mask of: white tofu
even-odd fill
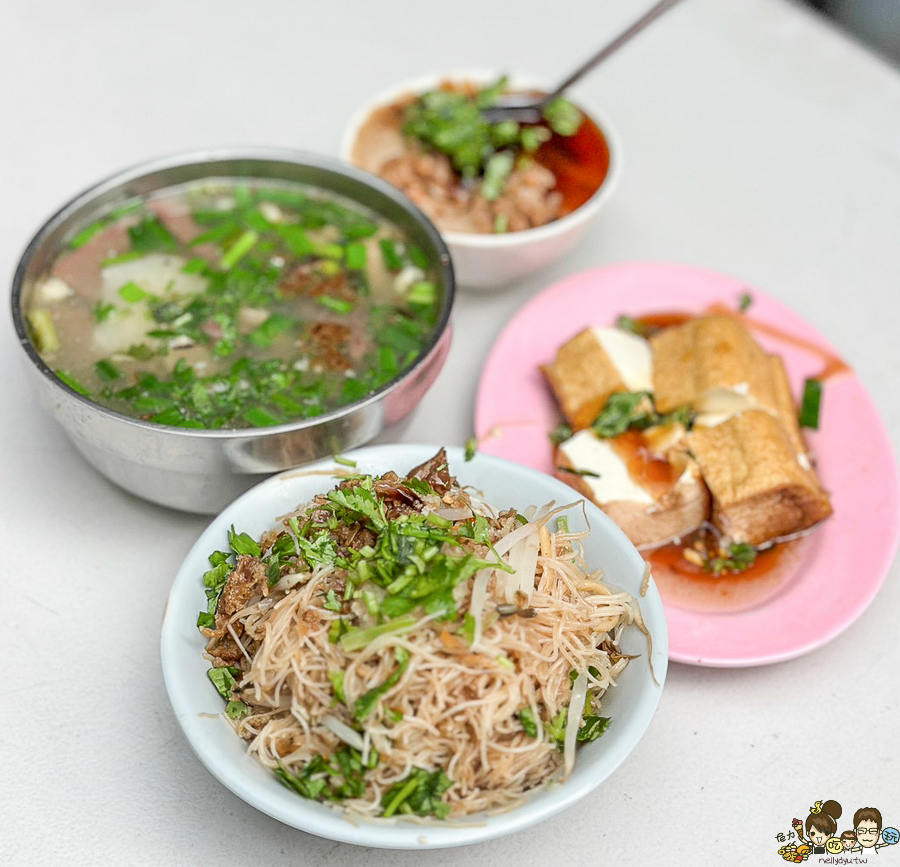
[[[579,477],[581,482],[590,489],[592,499],[598,504],[620,501],[630,501],[635,503],[651,505],[654,501],[650,493],[635,482],[629,472],[627,465],[611,446],[609,441],[598,438],[590,429],[579,432],[558,447],[574,469],[596,473],[597,477],[586,475]]]
[[[645,391],[652,391],[653,384],[652,375],[652,357],[649,343],[643,337],[618,328],[607,328],[593,327],[592,332],[606,353],[628,390],[632,392]]]

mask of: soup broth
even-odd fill
[[[165,425],[210,429],[262,427],[318,416],[376,392],[412,365],[430,343],[444,301],[428,256],[381,216],[335,194],[295,184],[247,182],[225,179],[166,189],[121,207],[83,228],[56,259],[49,274],[35,286],[25,312],[33,342],[47,365],[72,389],[120,413]]]

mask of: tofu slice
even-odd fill
[[[651,336],[654,398],[658,412],[665,413],[685,405],[691,406],[698,414],[696,425],[713,426],[747,409],[760,408],[777,414],[778,407],[771,379],[772,373],[768,356],[756,342],[741,322],[729,316],[708,316],[689,320],[679,325],[664,329]]]
[[[695,458],[712,497],[712,522],[731,541],[757,545],[792,536],[810,528],[832,513],[830,502],[815,473],[797,450],[796,444],[778,417],[762,410],[747,410],[714,427],[693,429],[687,436],[688,447]]]
[[[652,386],[650,345],[645,339],[620,329],[591,327],[580,332],[560,347],[552,364],[540,366],[564,417],[575,431],[589,427],[602,409],[611,393],[627,391],[650,391]]]
[[[636,432],[629,432],[613,439],[600,439],[591,429],[580,431],[556,448],[556,476],[573,487],[601,508],[622,529],[638,549],[650,549],[687,535],[699,528],[709,515],[709,494],[696,466],[681,446],[671,446],[667,458],[655,452],[651,445],[654,440]],[[673,431],[668,431],[657,440],[671,444]],[[595,475],[578,474],[565,469],[587,471]]]
[[[776,414],[793,446],[800,463],[808,469],[810,465],[809,451],[802,435],[799,423],[799,411],[792,394],[784,363],[780,356],[770,354],[768,358],[773,395],[776,409]]]

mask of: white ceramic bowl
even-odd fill
[[[544,268],[573,248],[582,238],[616,187],[622,170],[622,147],[615,129],[602,113],[573,96],[573,101],[595,122],[606,140],[610,156],[608,172],[600,186],[590,199],[568,215],[540,227],[504,234],[478,234],[439,230],[450,251],[459,288],[479,290],[501,289]],[[426,92],[445,82],[489,84],[501,77],[499,72],[480,70],[456,70],[405,81],[379,94],[360,108],[346,127],[340,146],[340,158],[346,162],[356,166],[352,156],[354,144],[362,126],[376,109],[393,103],[404,96]],[[548,90],[546,83],[512,75],[509,88],[519,90]]]
[[[539,790],[518,807],[500,815],[478,816],[464,822],[424,824],[398,820],[351,820],[335,808],[300,797],[282,785],[275,776],[247,754],[243,743],[223,716],[223,702],[206,676],[208,664],[202,656],[205,642],[195,626],[197,612],[206,605],[201,576],[208,569],[207,556],[214,550],[227,549],[227,530],[232,526],[255,537],[274,524],[276,518],[336,484],[329,472],[340,468],[331,461],[322,461],[268,479],[240,497],[209,525],[187,556],[174,581],[162,626],[161,657],[166,686],[175,714],[191,746],[207,769],[236,795],[263,812],[291,826],[327,839],[374,847],[421,849],[460,846],[511,834],[557,814],[595,789],[626,759],[646,730],[658,704],[667,668],[667,630],[660,598],[653,582],[640,604],[644,620],[652,636],[652,675],[644,636],[636,628],[627,630],[622,642],[624,652],[638,654],[603,701],[613,721],[603,738],[580,747],[574,770],[568,781]],[[447,448],[451,472],[462,482],[482,491],[491,505],[524,507],[553,500],[560,504],[573,502],[572,489],[548,475],[496,457],[479,454],[467,463],[460,448]],[[589,567],[602,567],[605,580],[638,596],[645,563],[623,533],[596,507],[587,503],[584,510],[592,531],[584,544]],[[369,446],[347,454],[362,473],[381,474],[389,470],[406,471],[432,457],[439,447],[422,445]],[[583,522],[581,509],[572,509],[569,519],[573,529]]]

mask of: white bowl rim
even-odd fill
[[[607,173],[600,185],[587,201],[566,215],[543,225],[514,232],[496,234],[452,231],[438,229],[448,246],[468,247],[474,249],[508,249],[529,244],[554,237],[590,220],[618,185],[622,170],[622,146],[617,130],[606,114],[577,97],[572,97],[572,101],[598,126],[606,140],[610,158]],[[339,148],[339,156],[342,161],[359,168],[351,158],[352,148],[359,130],[364,122],[375,109],[389,104],[406,94],[420,93],[444,82],[474,82],[480,84],[496,81],[502,75],[495,70],[479,69],[452,69],[441,73],[431,73],[408,79],[381,90],[354,113],[343,132]],[[512,87],[547,89],[547,83],[533,77],[522,75],[509,75]]]
[[[172,585],[163,620],[160,650],[165,686],[176,717],[192,749],[209,772],[236,795],[260,811],[292,827],[330,840],[371,847],[401,849],[447,848],[485,841],[523,830],[568,808],[601,784],[629,756],[649,726],[658,704],[667,671],[668,653],[667,627],[659,594],[651,579],[646,595],[639,599],[643,618],[653,637],[652,668],[643,665],[631,689],[637,695],[617,712],[628,719],[628,725],[611,729],[600,741],[581,747],[595,757],[588,763],[581,761],[567,782],[547,787],[506,813],[457,822],[421,824],[406,821],[351,819],[338,809],[302,798],[286,788],[246,752],[224,717],[221,700],[208,682],[200,689],[208,665],[202,657],[203,640],[193,623],[204,602],[200,579],[208,553],[223,546],[228,526],[246,530],[249,517],[264,527],[272,525],[280,507],[286,512],[298,502],[290,497],[294,488],[327,489],[334,473],[348,468],[326,458],[272,477],[244,493],[213,520],[188,553]],[[499,474],[515,477],[518,485],[532,483],[542,496],[552,495],[567,503],[582,499],[571,488],[550,476],[499,457],[477,453],[470,465],[460,447],[446,448],[452,471],[464,481],[467,474],[490,479]],[[436,454],[438,446],[396,444],[367,446],[344,454],[366,472],[414,466]],[[599,529],[635,567],[635,574],[623,585],[636,595],[643,573],[643,560],[620,529],[594,505],[586,502],[584,514],[596,534]],[[478,462],[477,474],[466,470]],[[626,683],[627,670],[618,689]]]

